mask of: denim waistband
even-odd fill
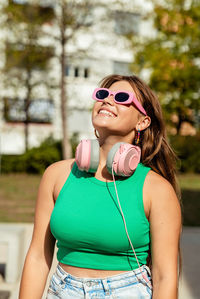
[[[151,277],[150,272],[148,266],[144,265],[139,268],[130,271],[124,272],[120,274],[109,276],[102,278],[85,278],[77,277],[68,273],[62,269],[62,267],[58,264],[56,271],[56,276],[57,274],[58,279],[60,279],[64,282],[70,282],[70,284],[74,286],[79,288],[83,288],[84,283],[85,285],[86,283],[87,287],[92,287],[96,286],[96,288],[102,284],[109,284],[110,288],[117,288],[122,287],[129,284],[136,284],[139,282],[145,283],[144,279],[142,274],[146,274],[146,275],[150,281]]]

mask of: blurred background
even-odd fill
[[[91,110],[93,103],[91,96],[94,88],[98,86],[100,80],[107,75],[115,73],[125,75],[136,74],[149,84],[159,97],[163,109],[169,140],[179,159],[177,163],[178,177],[182,193],[183,219],[183,234],[181,242],[183,255],[183,273],[180,283],[179,299],[200,299],[199,275],[200,263],[199,255],[200,249],[200,2],[196,0],[113,0],[109,1],[103,0],[0,0],[0,7],[0,299],[18,299],[18,289],[22,266],[30,240],[33,226],[35,201],[38,187],[42,174],[47,166],[56,161],[74,156],[76,146],[82,138],[95,138],[91,122]]]

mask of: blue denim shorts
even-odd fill
[[[82,278],[76,277],[66,272],[58,264],[56,271],[53,275],[51,279],[47,295],[47,299],[54,299],[58,298],[62,299],[77,298],[77,299],[84,298],[88,299],[97,298],[113,298],[119,299],[123,298],[126,299],[130,298],[131,299],[135,298],[140,299],[148,299],[152,298],[152,294],[151,279],[149,268],[146,266],[141,266],[141,271],[149,278],[149,283],[146,282],[141,273],[140,268],[133,271],[124,272],[124,273],[103,278]]]

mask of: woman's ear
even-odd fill
[[[148,116],[144,116],[144,117],[142,116],[138,122],[136,126],[136,130],[138,130],[142,131],[146,129],[146,128],[150,126],[151,122],[151,118]]]

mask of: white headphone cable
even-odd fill
[[[128,232],[126,223],[125,219],[121,206],[119,199],[118,193],[115,180],[114,171],[113,166],[114,168],[114,163],[113,161],[112,168],[112,173],[114,185],[117,198],[118,203],[120,210],[123,220],[126,233],[128,239],[131,246],[133,252],[135,256],[137,264],[138,264],[140,271],[142,275],[142,276],[147,283],[150,287],[151,288],[152,288],[149,280],[146,275],[145,276],[141,268],[136,254],[130,238]]]

